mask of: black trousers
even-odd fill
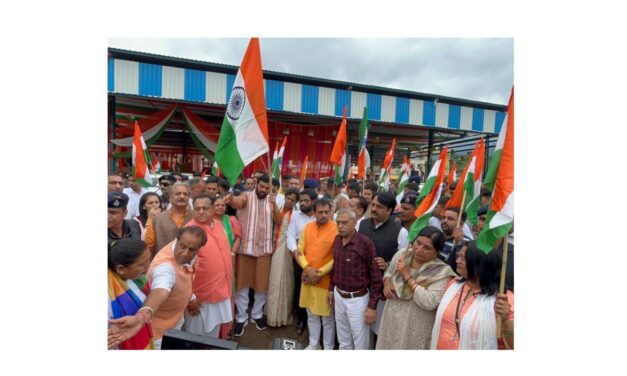
[[[293,299],[293,310],[297,316],[297,322],[307,323],[307,314],[306,309],[299,306],[302,276],[303,270],[293,257],[292,259],[294,268],[294,279],[295,285]]]

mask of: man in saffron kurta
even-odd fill
[[[232,321],[233,314],[231,306],[232,262],[229,241],[226,234],[219,225],[215,224],[213,218],[213,207],[212,198],[206,194],[202,194],[193,199],[193,219],[185,226],[198,226],[206,232],[207,242],[199,251],[194,267],[193,290],[196,299],[189,305],[185,317],[184,330],[191,333],[218,338],[221,324]]]
[[[301,235],[298,247],[299,257],[298,263],[303,269],[303,273],[300,297],[300,306],[307,309],[308,319],[309,341],[308,349],[320,349],[319,340],[321,328],[321,321],[324,328],[323,333],[324,350],[332,350],[335,342],[335,323],[331,308],[327,300],[327,294],[330,283],[330,278],[329,274],[333,265],[332,245],[338,232],[335,223],[330,220],[332,216],[331,205],[328,199],[324,198],[315,201],[313,205],[316,221],[308,223],[305,227]]]

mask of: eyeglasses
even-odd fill
[[[458,260],[465,261],[465,254],[458,253],[455,257],[457,261]]]

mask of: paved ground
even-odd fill
[[[259,331],[253,322],[249,322],[245,328],[244,333],[241,337],[234,337],[233,340],[239,343],[240,348],[253,349],[270,349],[272,342],[274,338],[283,337],[300,342],[304,347],[308,345],[308,333],[306,329],[301,336],[297,336],[296,328],[294,324],[277,328],[269,327],[263,331]]]
[[[238,342],[240,348],[251,349],[270,349],[274,338],[283,337],[300,342],[304,349],[308,344],[308,333],[307,329],[299,336],[296,330],[296,326],[292,324],[276,328],[268,326],[265,330],[261,331],[256,328],[254,322],[249,322],[247,326],[244,329],[244,333],[242,336],[238,337],[233,336],[231,340]],[[253,301],[253,295],[251,294],[249,302],[249,316],[252,309]]]

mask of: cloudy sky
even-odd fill
[[[376,39],[260,38],[263,68],[267,70],[420,92],[506,105],[513,82],[513,39],[445,39],[441,38],[419,39]],[[108,46],[112,47],[239,66],[249,39],[137,38],[110,38]]]

